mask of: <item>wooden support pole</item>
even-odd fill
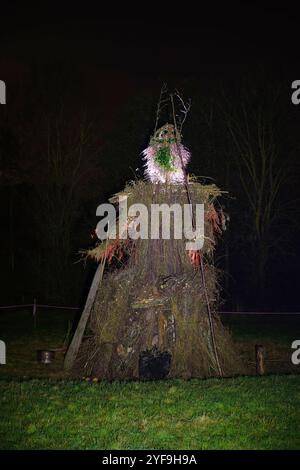
[[[105,261],[100,263],[96,271],[86,302],[82,315],[79,322],[75,333],[69,347],[64,361],[64,368],[69,371],[73,366],[79,349],[86,326],[95,298],[98,288],[103,276],[104,268]]]
[[[36,329],[36,319],[37,307],[37,303],[36,298],[34,298],[33,307],[33,316],[34,326]]]
[[[261,376],[264,375],[265,375],[265,348],[261,345],[255,345],[255,349],[256,367],[256,374]]]

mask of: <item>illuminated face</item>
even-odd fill
[[[145,175],[147,179],[154,183],[163,182],[164,184],[167,180],[169,184],[183,184],[185,181],[184,169],[187,165],[190,159],[190,152],[181,144],[181,136],[179,132],[176,133],[176,126],[167,123],[155,132],[153,136],[150,140],[149,146],[143,151],[143,155],[145,162]]]
[[[174,125],[170,124],[166,124],[156,131],[154,138],[157,141],[161,141],[161,142],[165,141],[167,142],[171,142],[176,140],[176,131]]]

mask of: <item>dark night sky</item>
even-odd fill
[[[259,70],[266,74],[269,82],[285,79],[289,85],[296,77],[299,70],[298,26],[299,9],[290,4],[262,6],[260,2],[234,2],[203,4],[196,8],[196,2],[186,2],[177,5],[147,2],[141,7],[133,5],[104,7],[102,3],[68,4],[43,3],[32,8],[27,2],[20,7],[10,3],[2,7],[0,39],[0,66],[1,78],[10,81],[23,74],[26,76],[28,63],[46,64],[58,68],[57,63],[67,64],[76,73],[83,75],[89,95],[96,100],[103,89],[108,112],[127,95],[133,93],[136,87],[149,86],[157,92],[163,80],[176,87],[181,77],[194,76],[205,80],[228,79],[251,75]]]
[[[261,6],[261,2],[232,2],[222,6],[215,3],[210,6],[200,4],[199,10],[194,6],[196,2],[190,2],[176,6],[171,4],[155,6],[155,3],[146,2],[143,9],[131,6],[123,9],[116,5],[110,11],[102,6],[94,7],[89,3],[78,6],[45,7],[45,3],[30,10],[27,2],[20,8],[5,4],[1,24],[1,50],[3,55],[15,56],[21,59],[37,57],[41,60],[49,60],[60,57],[66,60],[80,61],[83,67],[85,62],[101,68],[111,68],[115,71],[135,75],[157,76],[157,72],[170,74],[205,73],[208,69],[214,73],[222,74],[242,67],[272,64],[279,71],[293,70],[299,56],[298,43],[299,11],[289,3],[284,6]]]

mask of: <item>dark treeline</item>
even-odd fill
[[[13,46],[0,60],[1,76],[7,83],[7,105],[0,107],[1,211],[1,303],[31,301],[35,297],[40,301],[77,305],[84,299],[94,265],[80,262],[79,250],[94,244],[89,235],[97,222],[95,212],[98,205],[123,187],[128,180],[142,176],[142,162],[140,154],[147,144],[154,127],[157,100],[162,83],[167,81],[170,88],[177,87],[186,99],[191,98],[192,107],[183,130],[184,143],[193,152],[189,172],[203,177],[204,182],[214,182],[228,193],[221,202],[231,220],[216,253],[216,263],[223,272],[222,283],[225,306],[229,308],[250,309],[294,310],[298,307],[299,221],[299,161],[300,139],[297,127],[300,109],[291,104],[291,77],[277,70],[275,78],[271,67],[245,64],[237,67],[232,56],[221,74],[217,72],[218,65],[226,62],[221,56],[219,62],[208,67],[207,51],[197,73],[187,67],[177,67],[173,50],[168,69],[161,67],[163,54],[159,58],[159,74],[151,65],[130,62],[125,68],[124,59],[116,69],[111,62],[115,46],[104,46],[106,64],[95,61],[91,50],[88,57],[80,51],[81,60],[50,55],[45,52],[37,59],[38,51],[21,60]],[[137,46],[129,42],[127,52]],[[190,50],[185,63],[191,61],[192,54]]]

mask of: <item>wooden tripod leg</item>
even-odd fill
[[[73,367],[82,339],[91,310],[98,288],[103,276],[104,268],[104,263],[100,263],[96,271],[86,302],[84,309],[76,330],[69,347],[64,361],[64,366],[65,370],[69,370]]]

